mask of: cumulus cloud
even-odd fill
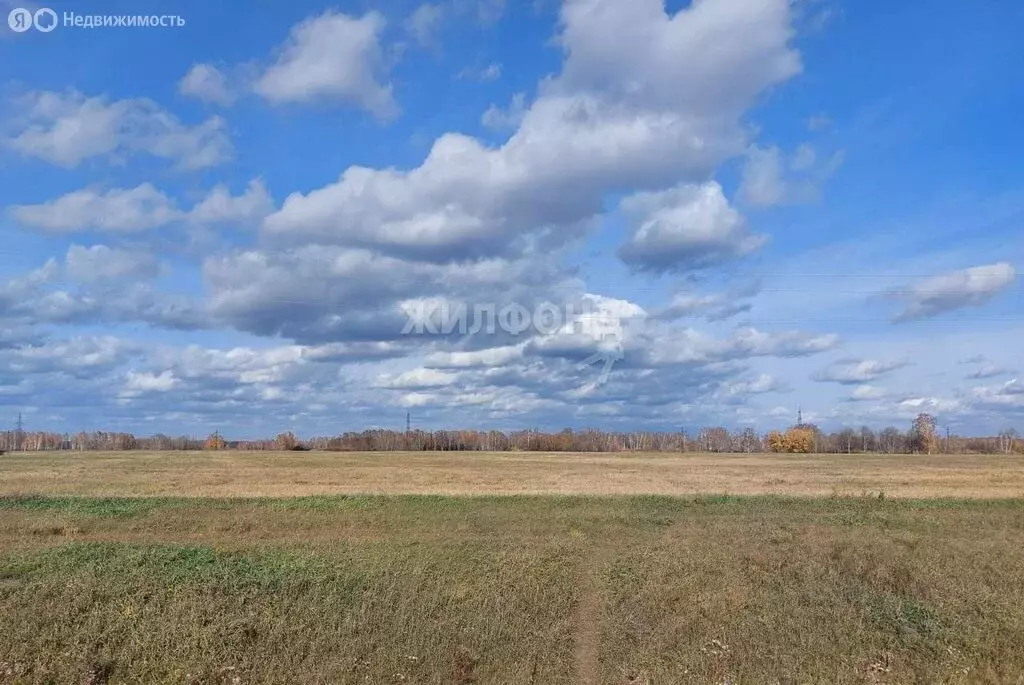
[[[133,397],[146,393],[155,392],[166,392],[172,389],[178,384],[178,380],[170,369],[158,374],[150,372],[138,372],[131,370],[126,373],[124,385],[119,394],[122,398]]]
[[[105,191],[97,189],[85,189],[69,193],[52,201],[43,204],[14,206],[10,210],[14,218],[22,224],[51,232],[71,232],[92,230],[115,232],[129,232],[142,231],[162,226],[180,217],[180,212],[166,195],[147,182],[131,189],[112,189]]]
[[[326,98],[334,98],[352,102],[383,118],[391,117],[398,111],[390,86],[381,81],[385,66],[379,39],[385,25],[384,16],[373,10],[358,18],[330,10],[318,16],[307,19],[292,28],[288,40],[280,49],[276,61],[264,71],[255,84],[255,91],[273,103],[308,102]]]
[[[181,94],[193,97],[203,101],[224,106],[231,106],[238,95],[229,84],[227,76],[219,69],[212,65],[204,63],[195,63],[178,84],[178,89]]]
[[[71,245],[66,256],[66,270],[69,277],[83,283],[90,283],[126,279],[149,279],[158,275],[158,262],[152,254],[111,248],[104,245],[96,245],[89,247]]]
[[[955,271],[926,279],[891,292],[889,297],[904,302],[904,309],[894,318],[895,323],[933,317],[958,309],[983,306],[1007,289],[1016,280],[1017,272],[1013,266],[1005,261],[992,264],[977,266]]]
[[[51,201],[35,205],[17,205],[9,208],[10,215],[23,225],[54,233],[67,233],[89,231],[116,233],[133,233],[159,228],[175,222],[186,220],[198,224],[213,224],[234,223],[255,225],[273,210],[273,201],[262,180],[257,178],[251,181],[242,195],[232,196],[226,184],[217,185],[189,211],[180,210],[174,200],[148,182],[131,189],[110,189],[88,188],[72,192]]]
[[[261,178],[251,180],[244,193],[233,197],[227,187],[222,184],[214,187],[207,196],[190,211],[189,219],[195,222],[207,224],[220,223],[239,223],[256,224],[271,212],[274,206],[272,199]]]
[[[0,327],[30,331],[37,326],[48,324],[79,324],[94,325],[120,323],[144,323],[160,328],[189,330],[213,326],[202,305],[187,297],[161,292],[154,288],[150,281],[161,273],[155,257],[150,253],[98,245],[87,247],[72,245],[63,261],[51,258],[45,265],[20,277],[0,282]]]
[[[20,133],[4,141],[7,145],[25,156],[36,157],[62,167],[75,168],[85,160],[97,157],[121,158],[133,154],[146,154],[171,161],[183,170],[194,170],[219,165],[232,157],[232,146],[225,130],[227,124],[219,117],[212,117],[194,126],[188,126],[150,100],[142,98],[111,101],[105,96],[88,97],[76,91],[58,92],[38,91],[26,94],[18,100]]]
[[[360,424],[394,406],[414,407],[436,425],[466,420],[459,407],[473,407],[473,417],[498,422],[537,416],[546,423],[601,418],[603,425],[721,420],[721,411],[737,412],[746,398],[786,389],[778,373],[753,368],[757,358],[795,359],[827,352],[840,344],[838,336],[823,332],[742,327],[714,334],[677,324],[684,318],[720,321],[749,310],[749,292],[679,293],[660,311],[629,299],[590,292],[580,276],[564,264],[565,249],[611,210],[633,220],[622,257],[636,269],[657,273],[709,268],[750,254],[762,244],[711,178],[722,163],[749,150],[751,129],[743,117],[761,95],[799,72],[788,0],[755,0],[745,5],[706,0],[669,14],[661,1],[568,0],[560,14],[561,71],[541,82],[530,102],[522,94],[484,120],[510,129],[501,145],[454,132],[439,136],[421,163],[410,168],[339,168],[336,182],[289,195],[278,210],[260,178],[244,188],[219,184],[188,210],[151,187],[99,192],[59,212],[27,214],[43,230],[142,231],[176,221],[186,224],[242,223],[260,225],[253,243],[203,255],[201,300],[166,298],[129,281],[143,274],[133,251],[107,246],[78,247],[66,264],[87,287],[63,290],[50,270],[0,295],[0,311],[10,303],[13,324],[59,321],[146,322],[157,326],[226,328],[285,341],[272,347],[152,349],[141,359],[124,353],[94,377],[104,382],[81,390],[95,400],[120,387],[119,399],[135,411],[164,416],[172,406],[182,421],[325,412],[334,431],[339,413]],[[373,11],[360,18],[329,12],[299,24],[252,87],[272,102],[348,101],[385,117],[394,107],[381,45],[383,19]],[[419,337],[404,335],[407,304],[438,299],[494,311],[508,303],[574,305],[577,315],[555,331]],[[242,88],[226,73],[196,64],[180,86],[183,92],[225,105]],[[598,382],[599,369],[578,367],[589,355],[615,346],[623,353],[605,384]],[[803,169],[818,166],[817,155],[798,150],[791,165]],[[131,192],[136,212],[115,211]]]
[[[746,229],[744,220],[728,203],[718,182],[710,182],[701,186],[683,185],[665,191],[635,195],[621,202],[626,214],[632,216],[636,226],[629,240],[619,251],[620,257],[634,269],[654,272],[689,271],[715,266],[749,254],[766,243],[766,237],[752,234]]]
[[[721,161],[745,148],[745,132],[739,118],[760,92],[800,71],[798,55],[790,47],[789,4],[783,0],[762,0],[743,10],[708,1],[668,16],[660,0],[629,3],[575,0],[563,7],[561,44],[567,56],[561,74],[545,82],[543,91],[524,113],[518,129],[501,148],[491,148],[468,136],[450,133],[437,138],[423,164],[411,170],[349,168],[336,183],[306,194],[294,194],[264,223],[267,236],[279,241],[358,245],[407,254],[444,253],[451,259],[524,250],[542,241],[550,248],[571,240],[602,207],[606,192],[659,188],[687,179],[697,183],[707,178]]]
[[[13,374],[60,374],[88,379],[99,373],[116,368],[141,353],[141,348],[136,344],[124,341],[112,336],[77,336],[67,340],[50,341],[37,345],[28,345],[0,352],[1,366]]]

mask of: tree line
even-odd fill
[[[70,434],[41,431],[8,431],[0,434],[0,451],[39,451],[62,450],[89,451],[142,450],[154,451],[239,449],[244,450],[393,451],[493,451],[602,452],[650,451],[658,452],[759,453],[781,452],[802,453],[1008,453],[1024,453],[1024,441],[1014,429],[1007,429],[994,436],[970,437],[938,433],[935,417],[921,413],[905,431],[892,426],[877,431],[865,426],[858,429],[846,428],[828,433],[809,423],[799,423],[784,430],[773,430],[762,434],[749,427],[732,431],[720,426],[703,427],[691,433],[684,430],[673,432],[644,431],[614,432],[590,428],[576,431],[567,428],[556,433],[529,429],[517,431],[443,430],[438,431],[373,429],[327,437],[299,438],[289,431],[267,439],[228,441],[217,432],[205,437],[156,435],[139,438],[130,433],[95,431]]]

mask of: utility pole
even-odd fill
[[[950,428],[947,423],[946,430],[946,447],[945,452],[950,455],[950,447],[951,443],[950,434]]]
[[[15,435],[15,443],[14,447],[15,451],[21,451],[23,443],[23,422],[22,413],[19,412],[16,424]]]

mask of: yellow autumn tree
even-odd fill
[[[789,429],[784,433],[777,431],[771,431],[768,435],[768,444],[771,452],[782,453],[809,453],[813,451],[815,440],[814,430],[806,428],[795,427]]]
[[[793,453],[809,453],[813,451],[815,443],[815,435],[812,429],[801,428],[792,428],[785,434],[786,451]]]
[[[203,448],[206,450],[222,450],[226,448],[226,442],[218,432],[214,432],[205,440]]]

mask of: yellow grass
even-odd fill
[[[505,494],[721,494],[858,495],[883,492],[888,497],[1002,498],[1024,496],[1024,457],[1016,455],[782,455],[629,453],[625,454],[452,452],[448,453],[325,453],[224,451],[220,452],[64,452],[11,454],[0,456],[0,494],[34,493],[54,495],[119,496],[295,496],[329,494],[437,494],[460,495]]]

